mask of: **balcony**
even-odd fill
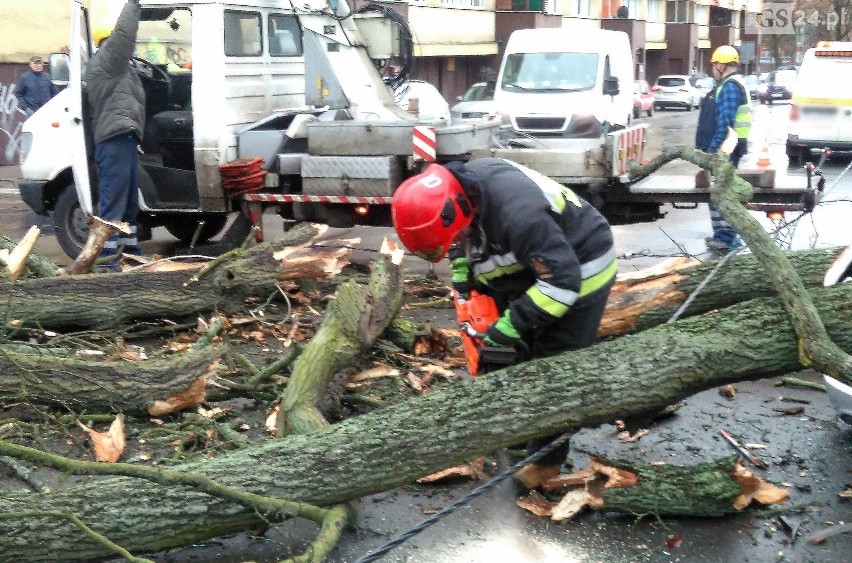
[[[542,12],[544,5],[544,0],[496,0],[495,11],[500,12]]]

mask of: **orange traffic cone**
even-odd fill
[[[762,168],[768,167],[770,164],[769,150],[767,145],[765,143],[761,150],[755,165]]]

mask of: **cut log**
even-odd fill
[[[744,468],[735,456],[690,466],[659,465],[642,465],[626,461],[613,461],[592,457],[589,468],[580,472],[580,488],[568,492],[560,502],[544,505],[540,502],[536,503],[534,513],[559,521],[569,518],[585,507],[635,515],[707,517],[717,517],[741,511],[754,500],[763,505],[781,503],[789,499],[787,491],[760,479]],[[565,475],[542,483],[545,490],[556,490],[550,481],[567,480]],[[524,499],[519,499],[518,504],[523,507]]]
[[[9,279],[15,282],[25,269],[27,260],[37,240],[41,230],[36,226],[32,226],[28,231],[19,244],[10,250],[4,248],[0,250],[0,259],[9,270]]]
[[[102,250],[107,239],[114,234],[121,232],[125,234],[130,234],[131,230],[128,223],[119,221],[117,222],[109,221],[93,215],[88,218],[89,232],[87,240],[83,248],[74,261],[64,272],[70,275],[77,275],[90,273],[94,264]]]
[[[248,296],[267,297],[277,282],[307,279],[328,279],[337,275],[345,264],[349,251],[346,247],[313,247],[309,245],[319,230],[305,223],[288,231],[282,239],[256,246],[214,266],[196,282],[183,287],[193,274],[185,271],[159,272],[133,272],[76,276],[72,279],[60,277],[19,281],[15,284],[0,284],[0,299],[6,319],[18,319],[27,327],[108,329],[123,326],[134,320],[192,317],[215,310],[226,313],[238,311]]]
[[[620,275],[612,289],[599,331],[601,337],[614,336],[651,327],[666,322],[705,279],[717,263],[678,260],[665,267],[657,267],[627,275]],[[775,290],[757,259],[752,255],[741,255],[734,257],[723,266],[700,291],[682,314],[682,318],[725,307],[754,298],[775,295]],[[824,274],[843,249],[836,248],[787,252],[786,256],[803,281],[806,288],[822,287]]]
[[[280,436],[290,433],[307,434],[329,425],[317,407],[320,401],[328,391],[329,384],[337,371],[350,365],[369,349],[396,315],[401,304],[403,291],[399,269],[403,255],[402,251],[385,239],[382,249],[383,257],[374,262],[369,287],[363,287],[351,281],[340,285],[327,311],[322,326],[302,352],[296,362],[287,386],[280,399],[280,408],[276,425]]]
[[[59,271],[59,266],[43,257],[34,253],[30,253],[27,257],[25,262],[27,270],[35,277],[51,277],[57,275]],[[0,247],[11,252],[15,249],[18,243],[5,236],[0,236]]]
[[[4,402],[24,401],[38,404],[62,406],[72,411],[143,413],[159,401],[166,401],[203,382],[213,362],[225,352],[222,346],[212,346],[183,356],[167,360],[153,359],[138,361],[93,361],[47,351],[40,354],[28,354],[6,351],[0,356],[0,399]],[[192,403],[183,403],[184,409]]]
[[[331,505],[412,482],[420,477],[528,439],[603,423],[666,406],[694,393],[730,382],[759,379],[800,369],[798,339],[778,299],[768,298],[749,302],[602,343],[592,347],[503,369],[369,414],[353,418],[305,436],[296,435],[176,468],[211,476],[228,485],[264,495],[322,505]],[[197,492],[166,487],[127,478],[112,478],[89,482],[55,493],[6,493],[0,499],[5,512],[21,512],[37,506],[44,510],[73,510],[85,523],[131,551],[157,550],[192,543],[263,523],[252,511]],[[72,526],[58,526],[47,517],[0,521],[0,554],[17,561],[94,558],[108,555],[104,547],[91,541]],[[813,291],[813,298],[830,336],[845,350],[852,350],[852,331],[848,331],[852,299],[852,283]],[[52,530],[42,541],[32,542],[33,530]],[[732,343],[750,342],[747,355]]]

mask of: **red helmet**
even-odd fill
[[[423,172],[408,179],[401,184],[394,194],[391,206],[394,226],[402,243],[414,254],[431,262],[438,262],[445,256],[453,240],[460,231],[471,223],[473,216],[473,211],[471,203],[458,181],[450,171],[438,164],[430,164]]]

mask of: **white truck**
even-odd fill
[[[571,140],[557,147],[527,134],[525,144],[510,132],[500,135],[500,123],[423,123],[395,104],[393,94],[383,81],[375,61],[396,56],[411,59],[399,38],[408,34],[403,18],[386,8],[350,13],[345,2],[310,1],[297,5],[285,0],[141,0],[142,12],[134,64],[146,90],[147,119],[140,160],[140,240],[151,227],[162,226],[181,241],[205,242],[221,231],[231,213],[239,212],[229,240],[241,240],[266,209],[273,208],[285,219],[321,221],[334,226],[391,225],[389,207],[394,191],[403,179],[419,171],[424,161],[462,160],[491,155],[513,159],[575,188],[597,205],[633,220],[656,220],[661,202],[707,200],[707,192],[697,193],[690,184],[677,189],[633,194],[624,174],[631,160],[641,160],[646,141],[646,124]],[[58,242],[70,257],[77,256],[87,237],[87,217],[98,209],[91,142],[87,142],[83,71],[93,51],[87,9],[74,0],[70,54],[51,55],[52,78],[68,86],[26,121],[23,128],[20,192],[23,200],[38,214],[51,214]],[[633,88],[622,79],[600,81],[601,95],[629,93]],[[227,173],[261,157],[263,166],[236,180]],[[788,202],[799,200],[800,191],[766,196]]]

